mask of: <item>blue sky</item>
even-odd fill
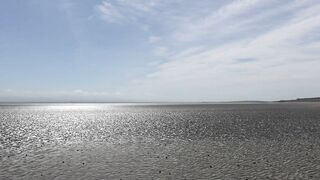
[[[0,101],[51,100],[162,101],[219,101],[242,100],[272,100],[302,97],[320,96],[320,16],[320,0],[204,0],[200,1],[188,0],[22,0],[6,0],[1,2],[0,11]]]

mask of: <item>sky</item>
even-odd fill
[[[320,0],[315,0],[153,0],[2,0],[0,7],[0,101],[121,101],[217,101],[266,100],[293,99],[300,97],[315,97],[320,95]]]

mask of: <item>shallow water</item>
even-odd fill
[[[320,103],[274,103],[272,104],[125,104],[28,104],[0,105],[0,179],[320,179]]]

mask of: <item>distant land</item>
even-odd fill
[[[277,102],[320,102],[320,97],[315,97],[311,98],[298,98],[294,100],[281,100]]]

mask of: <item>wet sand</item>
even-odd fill
[[[320,104],[306,103],[302,104],[290,103],[280,104],[217,105],[85,105],[54,105],[0,106],[0,113],[1,121],[0,179],[320,179],[320,122]]]

